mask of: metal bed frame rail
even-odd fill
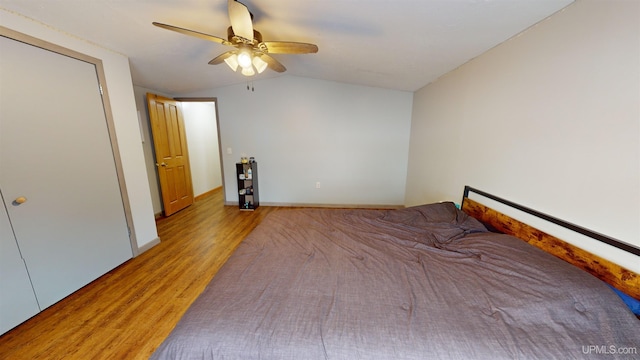
[[[633,254],[640,256],[640,248],[614,238],[591,230],[557,218],[552,216],[510,201],[466,185],[464,191],[462,202],[469,197],[469,193],[472,192],[521,211],[534,216],[584,235],[599,241],[615,247]]]

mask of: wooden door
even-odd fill
[[[0,94],[0,185],[4,201],[20,252],[26,264],[40,308],[44,309],[114,268],[132,257],[132,251],[122,196],[95,64],[0,36]]]
[[[191,176],[186,139],[185,127],[179,102],[153,94],[147,94],[147,99],[155,151],[157,168],[161,190],[165,217],[168,216],[192,204],[194,200]]]

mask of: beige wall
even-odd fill
[[[459,203],[463,186],[467,184],[630,243],[640,247],[640,21],[640,3],[636,1],[579,0],[564,10],[475,59],[415,93],[414,99],[406,199],[407,205],[450,199]],[[639,257],[627,255],[607,246],[575,239],[579,245],[640,272]]]
[[[246,83],[189,94],[179,94],[184,97],[217,97],[218,105],[226,201],[238,201],[235,167],[241,156],[254,156],[258,162],[260,200],[262,204],[377,205],[403,205],[407,165],[412,93],[297,77],[286,75],[254,82],[254,91],[247,91]],[[316,189],[315,182],[321,182],[321,188]],[[229,147],[233,154],[226,153]]]

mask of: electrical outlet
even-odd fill
[[[315,186],[317,190],[318,189],[321,188],[321,183],[320,182],[316,182]]]

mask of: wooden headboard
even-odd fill
[[[472,192],[553,223],[577,232],[634,254],[640,256],[640,248],[633,246],[612,238],[564,221],[471,187],[466,185],[461,208],[464,212],[496,230],[519,238],[537,247],[586,271],[636,299],[640,300],[640,275],[616,264],[555,237],[499,212],[469,198],[469,193]]]

